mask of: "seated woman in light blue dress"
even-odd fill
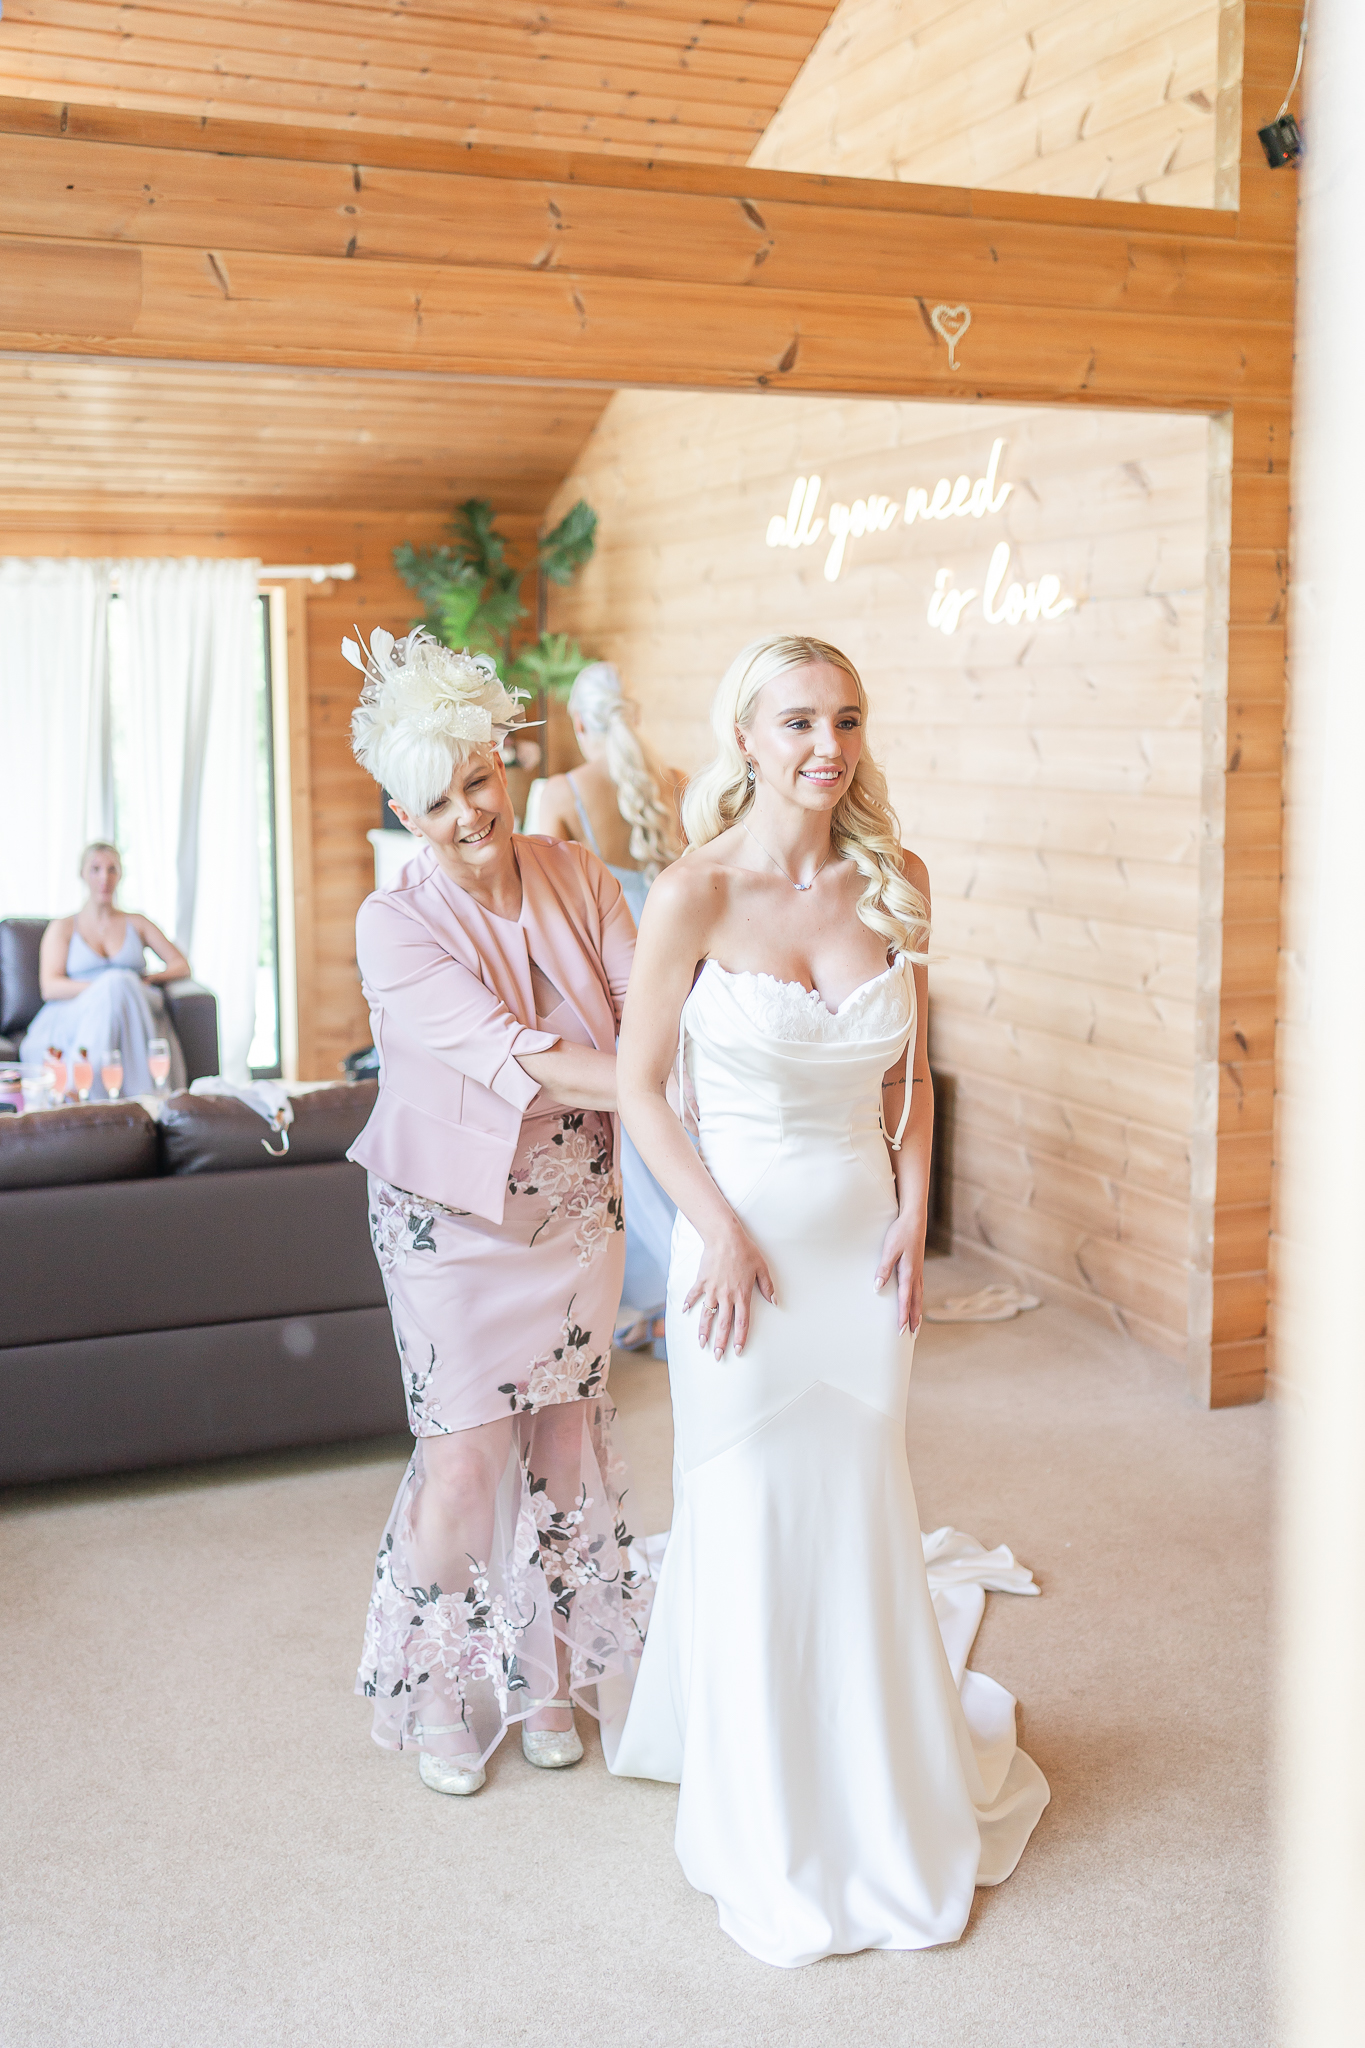
[[[95,1071],[91,1099],[108,1099],[99,1074],[101,1052],[118,1047],[122,1055],[124,1096],[151,1093],[154,1086],[148,1067],[148,1043],[153,1037],[167,1040],[171,1056],[170,1087],[185,1086],[185,1061],[167,1012],[161,985],[189,976],[189,963],[178,947],[146,916],[118,909],[115,901],[122,871],[117,848],[98,841],[84,849],[78,872],[89,893],[79,913],[51,921],[42,938],[39,961],[40,990],[45,1000],[19,1047],[21,1067],[39,1070],[51,1047],[60,1051],[68,1063],[80,1048],[87,1052]],[[144,950],[150,950],[161,963],[157,971],[147,972]]]
[[[528,796],[525,831],[580,843],[604,860],[620,884],[637,925],[648,888],[659,871],[679,856],[683,846],[678,807],[686,777],[655,762],[636,734],[639,706],[626,694],[614,665],[595,661],[578,673],[569,700],[569,713],[584,764],[579,769],[532,783]],[[627,1247],[622,1316],[616,1340],[630,1348],[657,1338],[656,1355],[663,1356],[662,1325],[674,1206],[644,1165],[623,1127],[621,1152]]]

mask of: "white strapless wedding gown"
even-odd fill
[[[988,1588],[1037,1591],[1004,1547],[991,1554],[948,1529],[922,1540],[904,1440],[913,1337],[898,1335],[894,1285],[877,1296],[872,1279],[896,1198],[880,1121],[881,1081],[914,1031],[914,984],[909,962],[900,961],[831,1011],[798,985],[706,965],[683,1009],[685,1055],[698,1107],[702,1158],[771,1266],[776,1306],[756,1298],[744,1356],[702,1351],[682,1302],[696,1274],[702,1241],[681,1214],[674,1229],[666,1324],[675,1428],[675,1509],[643,1656],[625,1720],[604,1701],[603,1738],[613,1772],[680,1783],[676,1848],[688,1881],[716,1899],[722,1928],[755,1957],[785,1967],[867,1948],[910,1949],[956,1940],[967,1922],[975,1884],[997,1884],[1011,1873],[1050,1795],[1041,1771],[1016,1744],[1014,1699],[996,1683],[964,1668]]]

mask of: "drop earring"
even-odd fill
[[[753,761],[750,758],[747,762],[746,776],[747,786],[751,791],[754,787],[756,782],[756,773]]]

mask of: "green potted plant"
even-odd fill
[[[568,586],[578,569],[593,555],[598,517],[586,501],[579,500],[556,526],[537,541],[539,637],[513,654],[512,635],[528,610],[520,595],[523,570],[508,561],[506,540],[497,530],[491,502],[473,497],[458,505],[449,524],[453,543],[420,549],[406,542],[394,549],[394,567],[425,606],[422,624],[450,648],[491,655],[502,680],[543,700],[547,695],[565,699],[586,658],[575,641],[544,630],[544,600],[547,583]]]

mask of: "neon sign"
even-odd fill
[[[1060,579],[1051,573],[1025,585],[1014,581],[999,596],[1009,564],[1011,551],[1009,543],[1001,541],[994,549],[981,593],[975,589],[959,590],[950,586],[951,569],[940,569],[936,575],[934,592],[928,601],[927,622],[946,635],[954,634],[961,618],[980,594],[982,600],[982,615],[986,625],[1016,625],[1027,621],[1056,620],[1075,608],[1076,600],[1063,594]]]
[[[1015,487],[998,479],[1006,441],[997,437],[982,476],[941,477],[932,489],[911,485],[902,500],[872,493],[849,504],[834,500],[823,517],[817,516],[822,489],[820,475],[798,476],[793,485],[786,513],[774,515],[767,524],[766,545],[796,550],[816,544],[823,533],[829,537],[823,572],[827,581],[837,581],[845,565],[849,541],[890,529],[900,517],[907,527],[918,521],[937,522],[969,517],[978,520],[1000,512]],[[1048,573],[1034,582],[1005,584],[1011,552],[1008,542],[1000,542],[994,550],[981,590],[953,588],[951,569],[939,569],[928,607],[928,624],[951,635],[968,609],[980,596],[984,622],[993,626],[1059,618],[1075,607],[1075,599],[1063,595],[1059,577]]]

